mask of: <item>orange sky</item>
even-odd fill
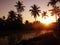
[[[51,9],[51,6],[47,7],[47,4],[49,2],[49,0],[20,0],[20,1],[23,1],[24,6],[27,6],[25,7],[25,11],[22,13],[23,21],[25,21],[25,20],[29,20],[30,22],[34,21],[34,17],[31,17],[31,15],[29,11],[31,5],[32,6],[33,4],[35,4],[41,7],[40,9],[41,9],[41,11],[48,11],[49,9]],[[2,17],[3,15],[7,17],[8,16],[8,13],[10,10],[14,10],[16,12],[16,8],[14,6],[18,0],[0,0],[0,17]],[[48,12],[49,13],[49,12]],[[49,15],[49,14],[48,15]]]

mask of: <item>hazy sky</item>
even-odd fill
[[[33,19],[35,18],[31,17],[31,15],[29,11],[30,8],[31,10],[30,6],[34,5],[32,4],[37,4],[35,5],[42,7],[40,8],[43,12],[45,10],[46,11],[52,7],[47,7],[47,2],[48,4],[49,0],[21,0],[19,1],[23,1],[23,5],[27,7],[25,7],[25,11],[24,11],[22,16],[23,18],[23,20],[29,20],[30,22],[35,20]],[[4,16],[3,15],[7,17],[8,13],[10,10],[14,10],[16,13],[16,8],[14,6],[18,0],[0,0],[0,17]]]

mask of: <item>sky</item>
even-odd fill
[[[8,16],[8,12],[11,10],[14,10],[16,13],[16,8],[13,6],[17,4],[15,3],[18,1],[23,1],[23,5],[26,7],[24,8],[25,10],[26,11],[22,12],[23,21],[27,20],[31,22],[34,21],[34,17],[30,15],[32,14],[29,12],[29,9],[31,9],[31,7],[33,4],[37,4],[35,5],[40,6],[40,10],[43,11],[48,11],[51,7],[52,6],[47,7],[47,5],[50,0],[4,0],[0,0],[0,17],[5,16],[7,17]],[[40,15],[41,15],[41,14],[40,13]]]

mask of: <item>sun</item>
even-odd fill
[[[49,17],[46,17],[46,19],[44,18],[40,18],[40,22],[44,24],[50,24],[54,22],[56,22],[55,17],[51,16],[47,16]]]

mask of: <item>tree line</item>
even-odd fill
[[[23,13],[25,6],[21,3],[23,2],[19,1],[15,3],[17,4],[13,6],[16,7],[17,12],[16,12],[12,10],[8,12],[9,14],[8,13],[8,17],[5,21],[5,16],[2,17],[4,18],[0,18],[0,28],[1,30],[0,31],[6,32],[10,31],[8,30],[13,31],[13,29],[16,33],[16,30],[21,30],[22,29],[23,30],[27,28],[27,30],[29,26],[29,29],[32,29],[32,25],[33,24],[29,23],[30,22],[26,20],[25,24],[23,24],[23,23],[22,19],[23,21],[22,15],[22,11]],[[48,2],[47,6],[51,5],[52,7],[52,9],[48,11],[51,11],[51,16],[55,15],[56,16],[56,20],[57,20],[57,16],[59,16],[58,22],[60,22],[60,7],[55,4],[58,2],[60,2],[60,0],[50,0],[50,2]],[[28,11],[30,11],[32,16],[34,16],[35,20],[36,23],[37,21],[36,20],[37,16],[40,16],[39,12],[40,13],[41,13],[40,6],[37,6],[35,3],[32,7],[31,5],[31,9]],[[42,16],[42,18],[46,18],[46,16],[48,16],[46,11],[43,11]],[[6,30],[7,30],[8,31],[6,31]],[[0,33],[1,33],[2,32],[0,32]]]
[[[37,30],[41,30],[41,28],[43,28],[43,25],[42,24],[40,24],[40,22],[36,20],[37,16],[40,16],[40,14],[39,13],[41,13],[40,6],[38,6],[35,4],[33,6],[31,6],[31,9],[29,11],[31,12],[31,14],[34,18],[35,19],[35,22],[33,22],[33,24],[28,21],[28,20],[25,21],[25,24],[23,23],[22,12],[23,12],[25,7],[22,3],[21,1],[16,2],[16,5],[13,6],[16,7],[17,12],[14,11],[12,10],[8,12],[9,14],[8,14],[8,18],[7,19],[5,19],[5,16],[3,16],[3,18],[0,18],[0,37],[8,35],[8,37],[10,42],[9,43],[10,43],[10,45],[12,45],[13,43],[15,43],[15,37],[12,34],[13,33],[19,32],[20,35],[21,32],[23,32],[23,31],[32,31],[32,30],[36,30],[37,29]],[[50,2],[48,2],[47,6],[51,5],[52,6],[52,9],[48,10],[51,11],[51,16],[55,15],[56,16],[56,20],[57,22],[55,23],[56,27],[53,28],[55,32],[54,32],[59,39],[60,40],[60,7],[56,5],[57,2],[60,2],[60,0],[50,0]],[[46,16],[48,16],[46,11],[43,11],[43,13],[41,14],[42,15],[42,18],[45,18],[46,19]],[[47,38],[46,39],[50,39],[49,35],[47,33],[48,37],[46,36]],[[29,44],[32,44],[29,41],[32,41],[30,40],[28,41]],[[36,40],[38,39],[39,41],[41,40],[39,40],[40,39],[40,37],[36,39]],[[57,16],[59,17],[59,19],[57,20]],[[42,43],[42,44],[45,44],[45,43]],[[38,27],[38,29],[36,27]],[[12,38],[13,36],[14,38]],[[20,40],[20,39],[17,39]],[[51,39],[52,42],[52,39]],[[18,37],[18,38],[20,38]],[[54,39],[54,37],[53,38]],[[23,43],[25,43],[23,42]],[[50,27],[51,27],[51,26]],[[44,39],[45,40],[45,39]],[[49,40],[50,41],[50,40]],[[37,43],[36,43],[37,44]],[[50,44],[50,43],[49,43]],[[54,43],[55,44],[55,43]]]

